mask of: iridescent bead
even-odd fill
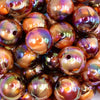
[[[89,86],[84,83],[81,85],[81,95],[79,100],[90,100],[94,97],[94,93],[93,88],[92,86]]]
[[[30,92],[32,96],[39,100],[43,100],[47,99],[51,96],[52,92],[52,88],[50,83],[49,80],[42,76],[38,76],[38,77],[33,78],[31,82],[29,83],[28,88],[29,94]]]
[[[83,52],[80,48],[72,46],[68,47],[66,47],[59,52],[61,53],[58,54],[60,66],[59,66],[62,71],[67,74],[70,75],[78,74],[83,71],[85,66],[86,60],[86,58]]]
[[[53,1],[55,0],[50,0],[47,4],[47,12],[51,18],[52,18],[59,21],[62,20],[64,20],[68,15],[72,14],[72,13],[74,9],[74,5],[72,1],[73,0],[57,0]]]
[[[73,23],[75,27],[77,30],[77,31],[85,33],[89,33],[96,29],[98,27],[99,23],[100,22],[99,17],[97,13],[92,7],[88,6],[82,6],[76,10],[75,11],[73,17]]]
[[[26,43],[27,47],[28,47],[33,51],[36,53],[40,54],[44,54],[47,53],[50,48],[51,48],[52,44],[52,38],[49,31],[45,28],[34,28],[33,30],[29,32],[26,36]]]
[[[56,84],[54,92],[54,94],[57,100],[78,100],[80,97],[80,84],[79,83],[75,78],[71,77],[61,77]]]
[[[32,10],[35,11],[42,11],[44,6],[45,6],[45,0],[32,0],[32,7],[33,5]]]
[[[18,43],[18,42],[22,36],[22,30],[21,26],[17,21],[10,19],[4,19],[6,20],[2,20],[0,23],[0,44],[5,45],[12,45]]]
[[[17,47],[14,52],[15,60],[18,65],[22,68],[27,68],[32,65],[32,64],[36,59],[37,55],[35,53],[28,49],[26,45],[24,44],[18,46]]]
[[[95,85],[93,86],[100,84],[100,61],[96,59],[91,59],[87,61],[85,70],[82,74],[82,76],[85,82],[90,85]]]
[[[23,28],[26,33],[30,31],[34,28],[39,27],[43,27],[47,28],[47,20],[45,16],[41,13],[37,12],[33,12],[29,14],[23,21]]]
[[[77,42],[77,46],[81,48],[84,52],[87,58],[87,59],[95,56],[98,51],[99,47],[97,38],[94,36],[89,36],[85,37],[81,39]]]
[[[8,100],[16,100],[20,98],[22,96],[25,89],[25,87],[22,81],[22,80],[19,75],[18,75],[14,73],[9,73],[5,74],[5,76],[1,79],[0,86],[0,93],[3,97],[4,98]]]
[[[12,53],[8,50],[4,48],[0,47],[0,79],[1,77],[1,76],[7,72],[8,70],[13,68],[13,64],[14,62]]]
[[[65,22],[60,22],[62,23],[57,23],[52,25],[50,28],[50,32],[52,37],[53,43],[54,46],[61,49],[67,46],[71,46],[75,40],[75,32],[73,28],[69,23]]]
[[[9,10],[9,14],[13,16],[14,17],[19,18],[23,18],[24,17],[31,12],[32,8],[32,0],[6,0],[6,4]]]

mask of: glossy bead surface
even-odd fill
[[[8,70],[13,68],[13,62],[14,64],[13,56],[11,52],[4,48],[0,47],[0,78],[1,76],[1,75],[6,73]]]
[[[29,79],[33,77],[42,73],[43,73],[43,70],[42,65],[37,64],[39,65],[35,65],[32,67],[27,69],[23,72],[23,76],[24,75],[26,79]]]
[[[5,74],[5,76],[1,79],[0,86],[0,93],[3,97],[4,98],[8,100],[14,100],[19,99],[22,95],[24,91],[25,86],[24,85],[22,82],[22,80],[19,75],[18,75],[14,73],[9,73]]]
[[[10,45],[15,44],[19,41],[22,36],[22,30],[20,24],[14,20],[10,19],[4,19],[6,20],[2,20],[0,23],[0,44],[5,45]]]
[[[66,47],[63,49],[62,49],[58,55],[59,58],[60,68],[63,72],[69,75],[79,74],[79,73],[83,71],[85,66],[86,60],[86,58],[83,52],[80,48],[72,46],[70,47]]]
[[[50,27],[50,31],[52,38],[54,46],[61,49],[67,46],[71,46],[73,43],[75,39],[75,32],[73,28],[69,23],[65,22],[60,22],[62,23],[57,23],[53,25]]]
[[[35,100],[35,98],[31,96],[31,94],[27,92],[23,93],[25,94],[18,100]]]
[[[83,83],[81,86],[81,95],[79,100],[91,100],[94,96],[94,92],[92,86],[89,86]]]
[[[9,13],[9,10],[6,5],[6,0],[0,0],[0,15],[5,15]]]
[[[15,59],[17,64],[22,68],[27,68],[32,65],[32,61],[33,63],[36,59],[37,55],[33,52],[30,50],[28,50],[27,46],[24,44],[20,45],[19,45],[16,49],[14,53]]]
[[[52,44],[52,38],[49,31],[47,29],[43,28],[34,28],[33,30],[29,32],[26,36],[26,43],[27,47],[28,47],[36,53],[40,54],[44,54],[51,48]]]
[[[43,8],[45,5],[45,0],[32,0],[32,10],[35,11],[39,11],[43,10]]]
[[[32,0],[6,0],[6,4],[9,10],[9,14],[13,16],[13,17],[22,18],[24,17],[31,12],[32,8]]]
[[[83,73],[82,75],[84,80],[88,83],[86,84],[92,85],[96,85],[100,84],[100,61],[96,59],[91,59],[87,61],[86,65],[86,69]]]
[[[46,29],[47,25],[47,21],[45,20],[47,20],[45,16],[41,13],[37,12],[32,12],[34,13],[30,13],[23,21],[23,28],[26,33],[30,31],[34,28],[39,27],[45,27]]]
[[[60,20],[64,20],[68,15],[72,14],[72,13],[74,9],[74,5],[72,1],[73,0],[57,0],[53,1],[55,0],[50,0],[47,4],[47,11],[50,17],[54,19],[59,21]]]
[[[81,39],[77,42],[77,46],[81,48],[84,52],[87,58],[90,58],[95,56],[98,51],[99,47],[97,38],[94,36],[87,36],[89,37],[85,37]]]
[[[51,85],[48,80],[44,77],[40,76],[37,77],[33,79],[32,80],[29,84],[28,86],[28,90],[30,94],[31,92],[31,95],[37,99],[42,100],[44,100],[50,97],[52,93],[52,89]]]
[[[66,78],[68,77],[63,77],[59,79],[56,85],[54,92],[54,94],[57,100],[78,100],[80,96],[80,86],[79,82],[75,79],[71,77]]]
[[[99,24],[100,20],[99,21],[99,17],[97,13],[92,7],[87,6],[83,6],[79,8],[74,12],[73,19],[73,23],[76,29],[80,32],[87,33],[91,32],[97,28]]]

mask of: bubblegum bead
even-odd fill
[[[22,80],[19,75],[18,75],[14,73],[9,73],[5,74],[5,76],[1,79],[0,86],[0,93],[3,97],[4,98],[8,100],[16,100],[20,98],[22,96],[25,89],[25,87],[22,81]]]
[[[52,38],[49,31],[45,28],[34,28],[33,30],[29,32],[26,36],[26,43],[27,47],[28,47],[33,51],[38,54],[43,54],[47,53],[50,48],[51,48],[52,44]]]
[[[47,12],[51,18],[52,18],[59,21],[60,20],[64,20],[68,15],[72,14],[72,13],[74,9],[74,5],[72,0],[57,0],[53,1],[55,0],[50,0],[47,4]]]
[[[8,50],[4,48],[0,47],[0,77],[8,71],[8,70],[13,68],[13,64],[14,62],[12,53]]]
[[[65,73],[69,75],[73,75],[78,74],[83,71],[85,66],[86,60],[86,58],[83,52],[80,48],[72,46],[68,47],[66,47],[60,51],[60,53],[58,55],[60,66],[59,66],[61,70]]]
[[[75,27],[77,30],[77,31],[81,32],[86,33],[92,32],[94,30],[98,27],[99,23],[100,22],[99,17],[97,13],[92,7],[86,6],[82,6],[76,10],[75,11],[73,17],[73,23]]]
[[[54,92],[54,94],[57,100],[78,100],[80,97],[80,84],[79,83],[75,78],[71,77],[61,77],[56,84]]]
[[[44,77],[40,76],[33,78],[31,82],[29,83],[28,88],[29,94],[30,92],[32,96],[39,100],[43,100],[47,99],[51,96],[52,92],[52,88],[50,82],[48,81],[49,80]]]
[[[6,20],[2,20],[0,23],[0,44],[5,45],[11,45],[15,44],[19,41],[22,36],[22,30],[21,26],[17,21],[10,19],[4,19]]]
[[[67,46],[71,46],[75,40],[75,32],[73,28],[69,23],[65,22],[60,22],[62,23],[57,23],[53,25],[50,27],[50,31],[52,38],[54,46],[61,49]]]
[[[23,18],[24,17],[31,12],[32,8],[32,0],[6,0],[6,4],[9,10],[9,14],[13,16],[14,17],[19,18]]]
[[[23,28],[26,33],[30,31],[34,28],[39,27],[43,27],[47,28],[47,20],[45,16],[41,13],[37,12],[33,12],[29,14],[23,21]]]

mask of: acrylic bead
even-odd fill
[[[36,53],[42,55],[40,54],[44,54],[47,53],[50,48],[51,48],[52,44],[52,38],[49,31],[47,29],[43,28],[34,28],[33,30],[29,32],[26,36],[26,43],[27,47],[28,47],[33,51]]]
[[[75,32],[73,28],[69,23],[65,22],[60,22],[62,23],[57,23],[53,25],[50,27],[50,31],[52,38],[52,39],[54,46],[61,49],[67,46],[71,46],[75,40]]]
[[[89,33],[96,29],[98,27],[99,23],[100,22],[99,17],[97,13],[92,7],[88,6],[83,6],[79,8],[74,12],[73,19],[73,23],[75,27],[77,30],[77,31],[85,33]]]
[[[80,48],[72,46],[70,47],[66,47],[60,51],[58,55],[60,66],[59,66],[61,70],[65,73],[69,75],[79,74],[80,72],[84,71],[85,64],[86,62],[86,58],[83,52]]]
[[[18,99],[22,96],[24,91],[25,91],[25,87],[22,81],[22,80],[19,75],[18,75],[14,73],[9,73],[5,74],[5,76],[1,79],[0,86],[0,93],[3,97],[4,98],[8,100],[14,100]]]

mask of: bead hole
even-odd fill
[[[13,31],[13,35],[16,35],[17,33],[17,31]]]
[[[13,3],[10,3],[10,7],[13,7]]]
[[[68,54],[66,58],[69,59],[72,57],[69,55]]]

